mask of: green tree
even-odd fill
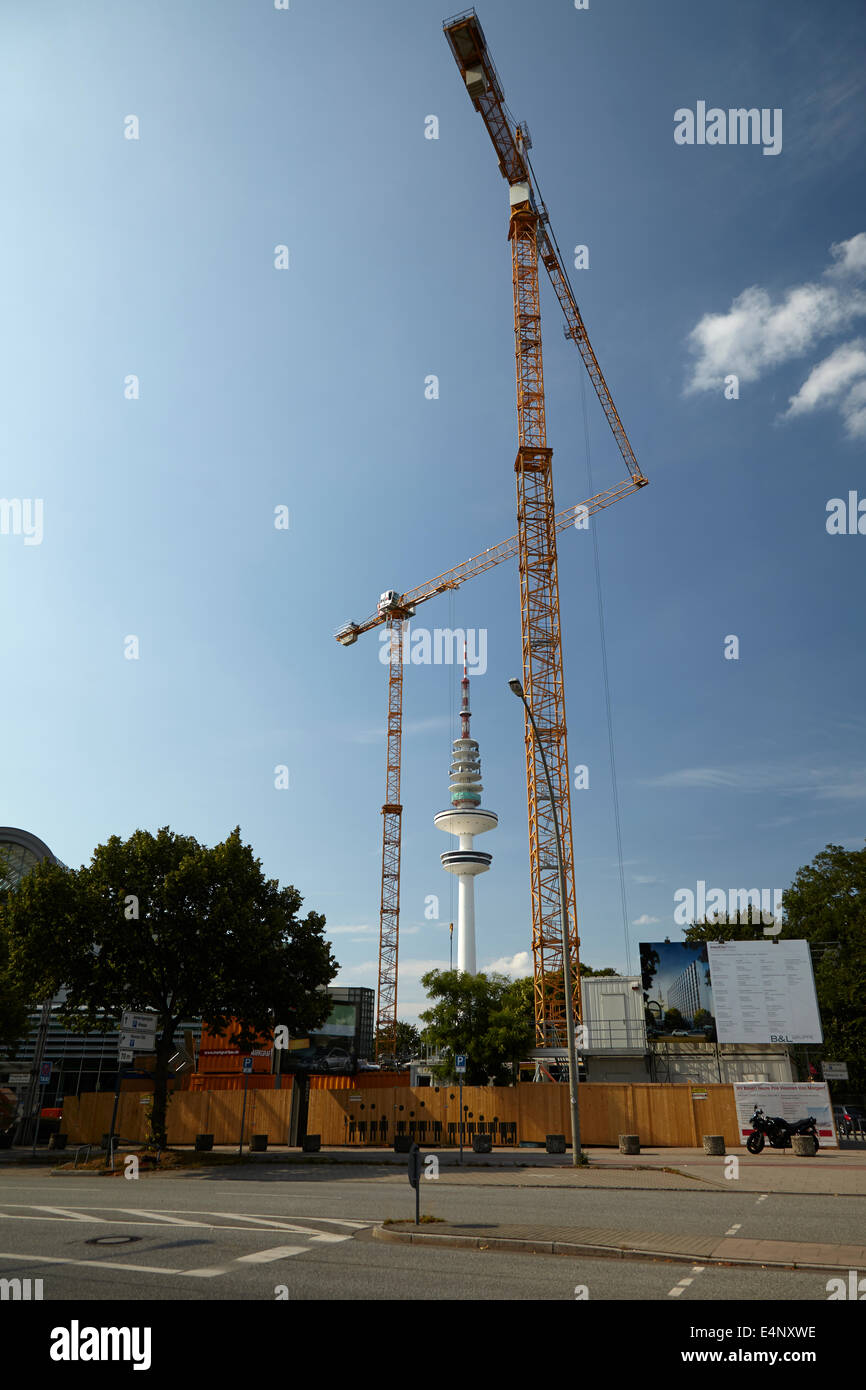
[[[0,854],[0,1049],[13,1054],[29,1030],[29,1011],[30,1003],[24,991],[20,980],[10,966],[10,948],[8,932],[5,927],[4,903],[14,891],[9,878],[8,862]]]
[[[619,976],[620,972],[613,968],[594,969],[588,965],[584,961],[580,961],[579,966],[579,972],[581,977],[615,977]]]
[[[115,836],[95,849],[91,863],[74,872],[43,860],[22,882],[17,892],[7,897],[3,912],[10,949],[10,964],[32,1001],[45,1000],[63,987],[68,992],[60,1021],[76,1032],[113,1030],[123,1009],[156,1010],[158,1021],[150,1142],[165,1146],[167,1089],[173,1035],[182,1019],[201,1017],[210,1028],[221,1029],[233,1018],[242,1022],[238,1045],[247,1047],[277,1024],[286,1024],[295,1036],[320,1026],[332,1006],[323,989],[339,968],[323,935],[325,920],[318,912],[298,917],[302,900],[297,890],[266,879],[250,846],[242,844],[239,827],[212,849],[165,827],[155,835],[139,829],[126,842]]]
[[[434,1004],[420,1016],[424,1024],[423,1041],[447,1056],[433,1073],[446,1082],[455,1080],[454,1057],[461,1052],[467,1056],[466,1084],[485,1084],[491,1080],[501,1085],[515,1079],[517,1063],[525,1057],[534,1045],[532,978],[512,981],[501,975],[467,974],[459,971],[433,971],[423,977],[421,982]]]
[[[398,1062],[411,1060],[418,1057],[421,1047],[421,1034],[417,1027],[405,1021],[398,1020],[396,1024],[396,1040],[393,1052],[394,1060]],[[392,1050],[390,1032],[386,1027],[377,1031],[375,1050],[378,1056],[380,1039],[384,1046],[383,1056],[391,1056]]]
[[[671,1008],[664,1011],[664,1021],[668,1029],[680,1029],[685,1026],[686,1020],[677,1008]]]

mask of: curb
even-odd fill
[[[810,1270],[817,1272],[848,1271],[849,1263],[827,1264],[795,1261],[786,1263],[778,1261],[735,1259],[643,1249],[504,1237],[465,1236],[390,1230],[377,1225],[372,1231],[373,1239],[386,1243],[420,1245],[448,1248],[515,1253],[672,1262],[692,1265],[696,1263],[732,1268],[769,1268],[795,1271]]]

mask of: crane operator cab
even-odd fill
[[[384,616],[401,609],[401,594],[397,591],[392,589],[384,592],[380,595],[377,606],[377,610],[380,616]]]

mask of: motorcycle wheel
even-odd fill
[[[752,1132],[749,1136],[746,1142],[747,1150],[751,1153],[756,1155],[760,1153],[765,1145],[764,1135],[758,1132]]]

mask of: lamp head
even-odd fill
[[[524,692],[520,681],[516,678],[512,678],[508,682],[509,687],[516,696],[522,699]]]

